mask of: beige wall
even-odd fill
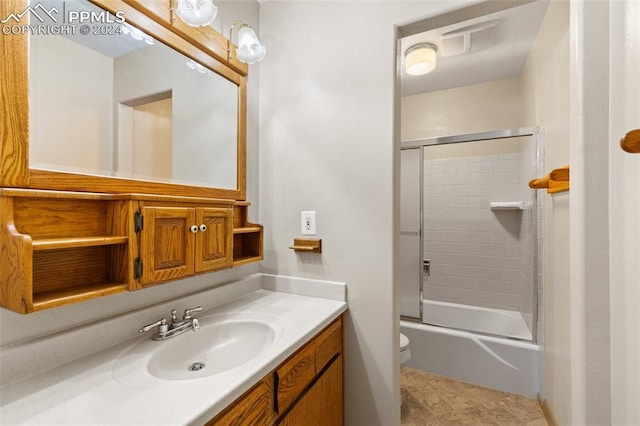
[[[540,318],[543,326],[543,362],[542,395],[549,403],[558,421],[562,424],[572,424],[571,332],[570,325],[571,295],[569,285],[569,193],[551,195],[541,192],[544,197],[544,257],[543,312]],[[524,126],[540,126],[544,143],[546,172],[569,163],[569,2],[552,0],[534,46],[527,61],[521,77],[523,107],[522,122]]]
[[[521,108],[520,93],[520,82],[518,77],[509,79],[494,81],[405,97],[402,97],[401,141],[417,139],[481,132],[520,127],[520,112]]]

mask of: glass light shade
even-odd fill
[[[262,60],[266,54],[266,47],[259,42],[254,30],[250,27],[245,25],[238,30],[238,47],[236,51],[236,54],[239,60],[248,64],[253,64]]]
[[[176,10],[177,15],[188,25],[194,27],[209,25],[215,17],[217,13],[217,7],[214,5],[213,0],[178,0],[178,6]]]
[[[434,45],[427,43],[423,43],[410,47],[405,54],[405,68],[408,75],[424,75],[434,70],[436,66],[436,48]]]

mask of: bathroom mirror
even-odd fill
[[[11,102],[11,116],[3,133],[0,174],[1,186],[40,189],[118,193],[143,193],[245,200],[246,191],[246,65],[227,55],[228,41],[211,27],[194,29],[172,20],[168,2],[143,2],[127,0],[17,0],[0,4],[2,15],[16,20],[18,30],[22,19],[43,31],[15,31],[0,40],[6,59],[1,65],[3,102]]]
[[[88,25],[89,33],[76,32],[57,35],[29,34],[29,100],[30,166],[39,169],[92,174],[233,189],[237,188],[238,89],[237,85],[130,25],[117,22],[118,18],[112,14],[105,20],[115,22]],[[39,1],[46,10],[65,10],[67,17],[82,13],[101,13],[101,9],[85,0]]]

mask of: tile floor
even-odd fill
[[[491,389],[404,367],[401,374],[402,414],[402,426],[433,426],[496,425],[548,426],[541,408],[536,399],[528,398]]]

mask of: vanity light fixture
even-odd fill
[[[214,5],[213,0],[171,0],[171,17],[172,23],[175,19],[174,14],[181,18],[186,24],[193,27],[208,26],[216,16],[217,12],[217,7]]]
[[[430,43],[419,43],[408,48],[405,52],[405,67],[407,74],[415,76],[424,75],[434,70],[436,66],[436,55],[437,47]]]
[[[227,41],[228,46],[227,48],[228,58],[229,62],[233,56],[232,52],[231,39],[234,28],[239,27],[237,31],[237,40],[236,57],[242,62],[249,64],[253,64],[262,60],[266,54],[266,47],[261,44],[253,28],[247,24],[241,21],[235,21],[232,25],[229,32],[229,37]]]
[[[186,62],[186,66],[191,69],[196,71],[202,74],[206,74],[208,71],[208,69],[202,65],[193,60],[190,60]]]
[[[126,23],[121,27],[123,33],[130,35],[134,39],[140,41],[144,40],[146,44],[150,45],[154,45],[154,39],[142,31]]]

